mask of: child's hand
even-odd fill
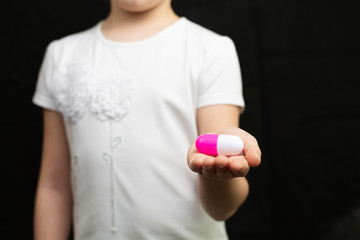
[[[256,139],[251,135],[243,130],[239,128],[233,127],[228,127],[215,132],[213,134],[222,134],[235,135],[240,136],[244,143],[243,155],[233,156],[228,157],[223,155],[215,156],[211,156],[199,153],[195,146],[195,140],[189,149],[187,159],[189,168],[193,171],[198,173],[204,176],[209,178],[213,178],[221,180],[228,180],[232,178],[239,177],[245,177],[250,169],[250,167],[255,167],[259,165],[261,161],[261,152]]]

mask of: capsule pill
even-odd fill
[[[196,147],[198,151],[199,152],[208,155],[215,156],[219,155],[234,156],[239,155],[243,152],[244,144],[241,138],[237,136],[233,135],[227,135],[207,134],[203,134],[198,137],[196,141]]]

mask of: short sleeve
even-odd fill
[[[49,85],[52,81],[54,74],[55,69],[54,42],[53,42],[48,45],[42,62],[38,76],[35,92],[32,99],[33,103],[41,107],[56,111],[57,111],[56,105],[51,93]]]
[[[226,104],[244,107],[245,105],[242,92],[242,81],[239,61],[234,43],[229,37],[221,36],[211,46],[205,53],[204,64],[200,76],[198,90],[198,102],[197,107],[200,108],[208,105],[221,104]]]

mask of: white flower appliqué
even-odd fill
[[[132,85],[133,77],[129,75],[123,74],[111,74],[96,85],[92,92],[92,97],[89,105],[90,111],[97,115],[100,120],[112,120],[119,121],[128,113],[131,103],[132,89]]]
[[[89,75],[80,65],[76,64],[69,64],[66,68],[62,69],[55,77],[55,86],[54,90],[55,102],[58,107],[59,111],[63,113],[65,117],[70,123],[74,123],[78,121],[84,115],[86,107],[90,99],[89,90],[87,82],[88,82]]]
[[[69,64],[68,66],[58,73],[55,77],[55,86],[54,91],[55,101],[58,108],[63,114],[66,120],[71,123],[75,123],[83,117],[87,110],[98,116],[99,119],[104,121],[109,120],[119,121],[128,113],[131,102],[133,76],[125,73],[112,73],[105,77],[94,78],[94,74],[92,74],[85,68],[79,64]]]

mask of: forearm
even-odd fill
[[[55,189],[44,187],[39,187],[37,193],[35,202],[34,225],[34,232],[35,240],[67,240],[70,232],[72,213],[72,204],[71,195],[67,193],[64,193]]]
[[[209,156],[199,153],[195,146],[195,140],[190,148],[188,154],[188,163],[191,170],[195,172],[199,173],[198,188],[199,197],[204,208],[210,216],[217,220],[225,220],[232,216],[236,211],[246,200],[249,190],[249,186],[245,177],[252,165],[254,167],[260,164],[261,153],[255,138],[243,130],[238,128],[240,108],[229,105],[213,105],[198,109],[197,116],[198,130],[200,134],[209,133],[235,135],[241,137],[244,142],[244,148],[243,155],[229,157],[225,156]]]
[[[70,182],[70,156],[66,138],[65,129],[61,114],[48,110],[44,110],[44,134],[42,158],[35,202],[34,217],[34,230],[35,240],[63,240],[68,239],[71,225],[72,211],[72,198]]]
[[[232,216],[241,205],[243,204],[247,197],[249,189],[248,183],[245,177],[241,177],[235,178],[225,181],[221,181],[214,179],[209,178],[199,175],[198,188],[199,196],[201,201],[203,205],[208,214],[216,220],[225,220]]]

